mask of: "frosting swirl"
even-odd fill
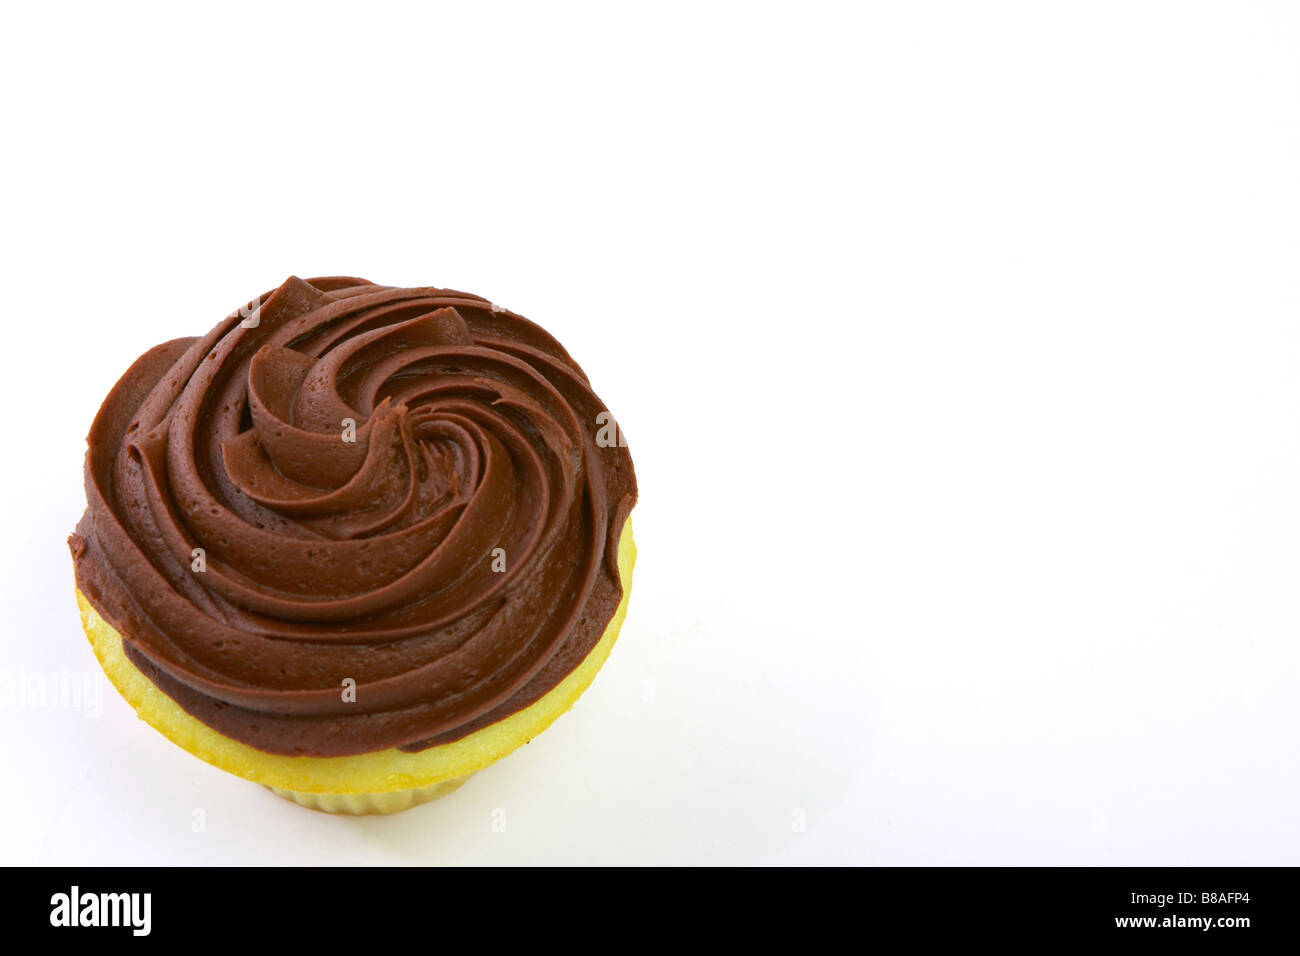
[[[598,642],[622,595],[616,563],[618,537],[637,496],[631,458],[583,372],[556,340],[534,324],[477,296],[434,288],[393,288],[345,277],[293,279],[226,318],[206,336],[165,342],[139,358],[110,392],[91,427],[85,473],[88,508],[70,541],[79,589],[121,634],[130,661],[190,714],[225,735],[269,753],[339,757],[396,747],[414,751],[457,739],[526,707],[564,679]]]

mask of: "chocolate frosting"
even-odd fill
[[[412,752],[460,738],[526,707],[559,683],[596,646],[622,595],[616,561],[619,535],[637,496],[632,459],[584,373],[557,341],[536,325],[477,296],[435,288],[394,288],[346,277],[291,279],[224,320],[205,336],[164,342],[139,358],[110,392],[91,427],[85,472],[88,507],[70,541],[79,589],[122,635],[128,659],[187,712],[226,736],[272,754],[347,756],[398,747]],[[347,678],[355,681],[355,701],[343,692]]]

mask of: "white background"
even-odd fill
[[[3,507],[0,863],[437,863],[1300,864],[1297,676],[1300,662],[1300,17],[1281,3],[1060,4],[652,4],[635,13],[612,6],[470,5],[34,5],[6,12],[0,52],[3,105]],[[77,620],[66,536],[81,514],[83,438],[100,400],[134,357],[161,340],[198,333],[286,277],[343,273],[391,284],[438,284],[480,293],[543,324],[576,355],[628,434],[642,489],[634,519],[640,551],[629,617],[610,661],[571,715],[445,800],[390,818],[335,818],[303,810],[178,751],[107,688],[98,717],[25,699],[22,681],[98,672]]]

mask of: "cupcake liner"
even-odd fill
[[[270,791],[280,797],[307,808],[327,813],[349,815],[390,815],[438,799],[451,793],[467,781],[472,774],[439,782],[427,786],[384,793],[313,793],[268,786]]]

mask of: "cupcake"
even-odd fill
[[[635,551],[628,517],[637,497],[632,461],[617,425],[568,351],[539,326],[478,296],[436,288],[396,288],[345,277],[292,279],[231,314],[205,335],[168,341],[141,355],[108,394],[89,432],[85,471],[87,509],[70,540],[83,627],[108,678],[143,719],[187,752],[309,808],[340,813],[391,813],[433,799],[536,736],[574,703],[610,653],[626,611]]]

